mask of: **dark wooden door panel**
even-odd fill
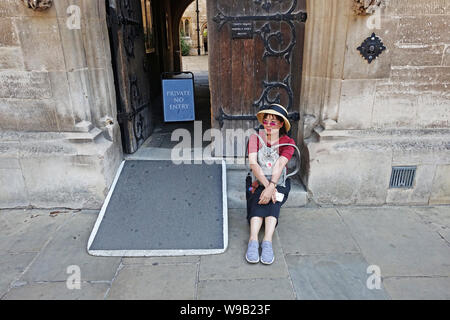
[[[148,57],[146,53],[142,15],[141,0],[106,0],[107,6],[107,16],[116,89],[118,109],[118,120],[121,126],[123,146],[126,153],[134,153],[138,148],[152,132],[152,124],[150,88],[150,71]]]
[[[304,39],[304,23],[306,19],[306,0],[208,0],[208,19],[210,47],[210,76],[212,107],[214,123],[214,127],[225,130],[229,128],[241,128],[245,130],[256,126],[258,122],[250,117],[255,114],[261,109],[272,103],[280,103],[288,109],[292,122],[299,121],[299,97],[301,85],[302,54]],[[296,137],[296,132],[292,132],[291,136]],[[293,128],[298,128],[293,124]]]

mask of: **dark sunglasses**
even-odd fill
[[[269,125],[270,123],[270,126],[276,126],[280,123],[278,123],[274,121],[271,121],[269,124],[269,121],[265,120],[263,121],[263,125]]]

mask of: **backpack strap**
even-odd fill
[[[301,154],[299,149],[296,145],[287,143],[283,143],[285,144],[279,144],[269,147],[273,149],[278,148],[284,146],[290,146],[294,147],[298,154],[298,158],[300,162],[301,156]],[[296,169],[291,173],[285,176],[287,178],[294,175],[299,172],[300,166],[296,166]],[[263,146],[267,147],[268,148],[261,136],[258,134],[256,134]]]
[[[287,143],[285,144],[281,144],[273,146],[272,148],[278,148],[282,146],[291,146],[295,148],[298,154],[299,158],[298,158],[300,162],[301,156],[300,151],[296,145]],[[300,166],[296,166],[296,169],[291,173],[287,175],[286,174],[286,179],[287,178],[296,174],[299,170]]]
[[[258,133],[257,136],[259,140],[263,146],[269,148],[266,144],[262,138]]]

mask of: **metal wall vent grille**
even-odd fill
[[[417,167],[413,166],[415,167],[393,167],[390,182],[390,188],[412,188],[415,175]]]

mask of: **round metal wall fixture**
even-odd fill
[[[364,42],[356,49],[359,50],[361,54],[369,63],[369,64],[381,54],[386,48],[380,38],[373,33],[372,34],[372,35],[366,39],[365,38]]]

